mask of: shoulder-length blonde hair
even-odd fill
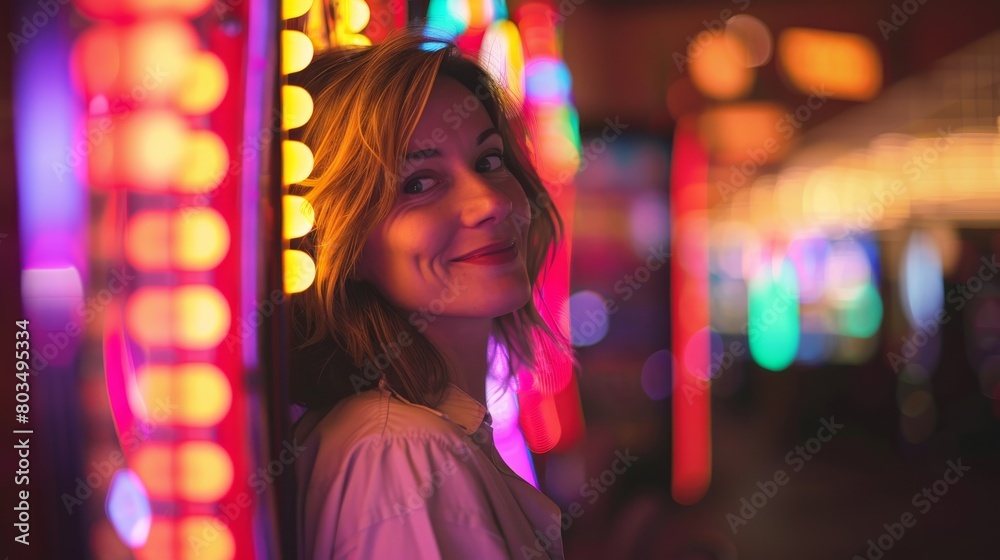
[[[315,210],[315,228],[298,246],[313,255],[317,266],[314,285],[292,298],[294,323],[291,386],[293,400],[311,408],[327,407],[347,396],[376,386],[382,377],[405,398],[428,407],[437,405],[450,379],[444,357],[422,333],[426,325],[391,305],[370,283],[352,278],[364,245],[375,227],[389,214],[396,201],[406,149],[437,77],[453,77],[481,102],[505,142],[505,164],[523,187],[531,206],[531,223],[514,225],[528,228],[526,261],[534,297],[547,252],[551,263],[564,226],[543,184],[529,161],[525,129],[519,112],[492,78],[449,43],[437,50],[424,50],[424,45],[436,43],[412,29],[391,36],[377,46],[331,50],[318,54],[305,70],[291,76],[290,83],[304,87],[314,99],[314,112],[299,138],[314,152],[314,172],[299,188]],[[506,346],[510,376],[522,367],[532,370],[546,366],[554,352],[565,352],[576,365],[568,339],[547,326],[531,299],[521,308],[492,320],[493,339]]]

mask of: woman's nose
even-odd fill
[[[513,212],[513,201],[497,186],[491,183],[479,173],[471,169],[464,169],[457,174],[459,201],[463,225],[470,227],[475,227],[484,222],[492,220],[496,223],[502,223]]]

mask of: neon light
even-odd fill
[[[525,91],[528,98],[534,103],[539,104],[543,103],[560,104],[568,103],[572,85],[569,70],[562,61],[545,58],[531,60],[525,67],[524,73],[525,77]]]
[[[282,143],[283,173],[283,182],[286,186],[300,182],[307,178],[313,169],[314,161],[312,151],[304,143],[285,139]]]
[[[188,124],[179,114],[170,111],[154,110],[135,110],[112,132],[114,140],[114,167],[118,181],[137,189],[150,190],[167,190],[171,186],[186,153],[186,145],[188,138]]]
[[[308,12],[313,3],[313,0],[282,0],[281,5],[281,19],[286,20],[296,18],[301,16]]]
[[[312,43],[304,33],[292,30],[281,30],[281,46],[282,50],[281,67],[281,72],[285,75],[297,72],[303,70],[311,61],[314,55],[314,49]]]
[[[128,546],[132,548],[140,547],[145,543],[149,533],[152,519],[150,503],[143,484],[139,477],[130,468],[116,471],[110,483],[105,506],[105,510],[113,528],[121,540]]]
[[[431,0],[428,9],[425,35],[429,38],[434,39],[452,40],[466,30],[469,24],[470,17],[468,0]]]
[[[139,270],[166,270],[173,267],[182,270],[210,270],[217,266],[229,251],[230,237],[227,224],[218,212],[210,208],[205,207],[180,211],[149,211],[137,213],[129,222],[125,239],[125,255],[129,262]]]
[[[301,251],[295,250],[285,250],[283,254],[284,256],[284,268],[285,274],[284,281],[286,294],[297,293],[303,291],[311,285],[315,278],[316,271],[315,264],[311,257],[307,254]]]
[[[184,285],[176,288],[144,287],[137,290],[128,298],[126,313],[128,332],[141,344],[152,346],[175,346],[188,349],[209,349],[219,344],[228,332],[230,324],[230,310],[227,301],[215,287],[204,285]]]
[[[800,328],[799,316],[798,285],[793,265],[786,259],[781,262],[777,273],[768,266],[760,266],[757,273],[748,285],[748,342],[751,355],[758,364],[767,369],[777,371],[787,368],[794,359],[798,348]]]
[[[225,67],[217,55],[209,52],[199,52],[192,57],[188,64],[186,72],[174,97],[174,102],[178,109],[190,115],[198,115],[207,114],[219,106],[228,88],[228,75]]]
[[[909,324],[914,329],[921,329],[925,323],[936,323],[935,317],[943,307],[944,297],[942,262],[941,256],[933,239],[925,232],[917,230],[912,233],[907,243],[900,266],[900,293],[904,313]]]
[[[187,363],[173,366],[167,365],[147,365],[140,368],[137,376],[139,389],[147,408],[164,409],[170,413],[160,420],[178,426],[196,427],[210,427],[220,422],[230,410],[233,396],[229,381],[218,367],[209,363]],[[170,403],[170,408],[166,408],[165,403]]]
[[[302,87],[289,85],[283,85],[281,89],[282,111],[282,126],[283,130],[290,130],[304,125],[311,117],[313,112],[314,106],[313,100],[307,91]]]
[[[685,348],[698,330],[708,326],[709,315],[708,288],[708,226],[703,216],[707,203],[707,155],[697,139],[693,117],[682,117],[676,128],[671,171],[670,194],[673,215],[671,227],[671,304],[672,346],[675,351]],[[708,371],[710,355],[706,352],[677,364],[673,379],[673,455],[671,479],[671,495],[679,503],[689,505],[698,502],[708,489],[711,475],[710,417],[711,404],[710,393],[700,372]]]
[[[205,193],[215,189],[226,176],[229,166],[229,154],[225,144],[217,134],[208,130],[193,130],[188,133],[184,153],[175,177],[173,185],[174,190],[184,192]]]
[[[313,227],[315,219],[315,211],[309,202],[301,196],[289,195],[282,196],[283,210],[283,233],[285,239],[292,239],[306,235]]]

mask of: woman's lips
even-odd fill
[[[518,255],[518,249],[516,243],[509,247],[486,253],[481,253],[475,256],[461,259],[455,262],[485,265],[491,265],[504,264],[512,261],[516,259]]]

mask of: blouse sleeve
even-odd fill
[[[408,434],[370,440],[357,448],[346,464],[342,490],[336,493],[341,500],[334,559],[404,558],[423,559],[479,558],[489,560],[509,557],[505,540],[500,531],[484,478],[478,471],[471,454],[477,451],[461,440],[444,437],[438,434]]]

